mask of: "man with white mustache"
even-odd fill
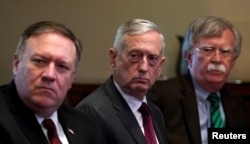
[[[242,41],[240,33],[235,28],[229,21],[219,17],[209,16],[205,16],[197,19],[191,23],[185,35],[182,49],[183,61],[185,60],[182,66],[181,76],[163,81],[159,81],[155,83],[148,95],[151,100],[157,104],[164,114],[166,128],[167,132],[166,133],[169,143],[184,144],[208,144],[208,128],[242,127],[246,126],[246,115],[244,105],[240,96],[237,96],[224,87],[224,85],[236,60],[240,54]],[[209,109],[214,107],[210,100],[210,94],[212,93],[218,101],[216,111],[221,114],[215,117],[213,115],[214,110]]]
[[[226,72],[226,69],[224,65],[222,64],[216,65],[212,63],[211,62],[208,66],[207,71],[218,71],[224,73]]]

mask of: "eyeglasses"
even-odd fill
[[[196,50],[200,52],[200,53],[205,55],[208,56],[214,56],[217,50],[217,48],[213,47],[202,47],[200,48],[196,48]],[[233,53],[233,50],[230,48],[221,48],[223,49],[218,49],[219,51],[220,56],[225,57],[223,58],[231,57]]]

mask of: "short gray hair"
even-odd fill
[[[76,48],[76,58],[75,67],[77,68],[79,64],[81,57],[81,53],[82,49],[80,41],[78,40],[71,30],[62,24],[52,21],[41,21],[31,25],[25,29],[20,38],[17,46],[15,54],[17,55],[19,59],[21,59],[25,50],[25,44],[27,39],[32,36],[50,32],[54,32],[59,33],[68,38],[73,42]]]
[[[195,43],[199,38],[208,38],[212,37],[219,36],[221,35],[223,31],[227,29],[231,31],[234,37],[234,59],[237,59],[240,54],[241,50],[242,37],[241,36],[240,32],[236,30],[236,29],[230,21],[220,17],[212,16],[204,16],[198,18],[191,23],[185,34],[184,39],[182,46],[182,55],[181,59],[182,64],[181,69],[181,73],[184,74],[187,72],[187,63],[184,59],[185,52],[186,53],[192,53]]]
[[[149,31],[155,31],[159,33],[162,40],[162,50],[161,54],[163,55],[164,54],[165,44],[165,40],[163,35],[161,32],[160,28],[154,23],[148,20],[142,19],[132,19],[122,24],[117,30],[117,31],[113,46],[114,46],[115,50],[116,48],[118,52],[121,52],[123,48],[124,48],[126,43],[125,42],[125,37],[127,36],[134,35],[138,35],[143,34]]]

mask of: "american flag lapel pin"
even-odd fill
[[[68,128],[69,133],[72,133],[70,134],[75,135],[74,131],[72,129]]]

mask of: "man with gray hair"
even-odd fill
[[[52,21],[39,21],[27,27],[21,35],[13,60],[13,80],[8,84],[0,87],[0,144],[82,144],[105,144],[104,136],[101,125],[93,116],[87,114],[83,114],[73,108],[63,104],[64,99],[73,82],[81,56],[81,44],[71,30],[62,24]]]
[[[163,81],[156,82],[156,83],[152,88],[149,95],[150,99],[158,105],[164,114],[168,140],[172,143],[185,144],[208,144],[208,128],[245,127],[246,118],[244,105],[241,98],[228,90],[224,85],[227,80],[228,76],[236,61],[241,51],[241,35],[229,21],[220,17],[210,16],[204,16],[198,18],[191,23],[185,35],[182,50],[183,57],[186,62],[182,69],[182,75]]]
[[[160,75],[163,64],[165,60],[164,54],[165,42],[163,35],[157,25],[150,21],[141,19],[133,19],[126,22],[118,28],[114,43],[114,47],[109,49],[110,65],[113,71],[113,74],[107,81],[91,94],[84,99],[77,107],[78,110],[91,113],[101,118],[108,136],[108,143],[121,144],[165,144],[166,142],[165,137],[164,122],[162,114],[158,108],[152,103],[146,99],[146,94]]]

